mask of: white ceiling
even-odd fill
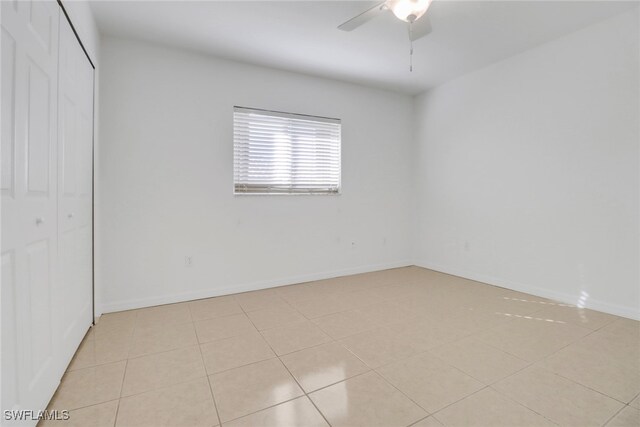
[[[559,37],[637,6],[638,2],[588,1],[434,1],[428,12],[434,31],[426,37],[415,42],[413,74],[409,72],[409,45],[406,25],[387,12],[351,32],[340,31],[335,27],[378,2],[366,1],[95,1],[90,3],[102,34],[149,41],[177,47],[191,49],[230,59],[287,70],[371,85],[414,94],[453,78]]]

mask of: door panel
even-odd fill
[[[77,181],[75,170],[78,163],[76,158],[77,152],[76,146],[77,116],[76,106],[73,100],[69,98],[66,94],[63,94],[60,106],[60,119],[59,123],[60,129],[60,137],[59,142],[61,145],[61,167],[60,171],[61,175],[62,190],[64,197],[74,197],[76,192],[75,186]]]
[[[27,346],[31,358],[29,383],[32,388],[38,386],[38,380],[41,376],[46,375],[46,370],[51,369],[54,355],[52,342],[54,337],[54,332],[52,328],[51,273],[50,259],[51,247],[49,240],[42,240],[29,244],[26,248],[26,260],[27,286],[24,297],[28,300],[27,305],[28,309],[23,320],[23,332],[29,339]]]
[[[77,40],[66,18],[61,14],[60,19],[59,107],[58,160],[58,186],[59,272],[56,296],[63,299],[56,307],[62,307],[60,315],[56,317],[60,320],[59,328],[66,364],[71,359],[92,321],[92,233],[87,231],[92,229],[92,208],[93,86],[93,68]]]
[[[2,100],[1,108],[2,118],[0,159],[1,157],[1,187],[3,195],[13,196],[14,180],[14,166],[15,160],[14,156],[15,144],[14,136],[15,90],[15,66],[16,46],[15,41],[11,35],[2,28],[1,39],[2,83]]]
[[[14,397],[19,395],[18,383],[17,356],[17,337],[18,335],[16,317],[16,261],[15,252],[10,250],[2,253],[1,270],[2,268],[2,302],[3,302],[1,314],[2,334],[2,341],[3,349],[0,369],[2,369],[2,386],[0,392],[0,396],[3,396],[3,409],[9,409],[4,404],[4,396],[9,396]]]
[[[50,119],[52,115],[52,104],[49,100],[52,84],[51,77],[29,58],[29,66],[27,88],[28,95],[27,114],[27,186],[28,194],[39,193],[49,194],[50,179],[49,172],[50,168],[51,130]]]
[[[2,409],[44,409],[57,386],[63,372],[60,368],[56,337],[53,301],[57,260],[57,139],[58,21],[59,7],[55,1],[25,2],[0,2],[2,10],[2,76],[0,89],[2,97],[1,133],[2,177],[2,281],[0,291],[2,319]],[[28,421],[20,425],[32,425],[36,423]]]
[[[92,115],[88,115],[88,111],[80,111],[80,133],[79,137],[81,141],[85,141],[79,147],[79,152],[78,171],[79,197],[87,201],[93,198],[92,197],[93,151],[93,144],[86,143],[93,140],[93,120]]]
[[[28,7],[28,16],[29,28],[35,37],[33,38],[40,43],[44,51],[52,54],[53,45],[57,38],[55,38],[53,32],[57,30],[57,14],[52,14],[50,5],[43,1],[30,1]]]
[[[58,243],[59,253],[58,259],[59,263],[59,280],[58,284],[57,295],[65,295],[65,307],[72,307],[76,305],[73,300],[69,300],[68,297],[75,298],[73,291],[76,287],[75,268],[74,263],[77,263],[77,253],[75,237],[72,232],[67,231],[60,234]],[[70,310],[62,310],[60,313],[60,325],[62,336],[68,339],[70,325],[72,325],[75,314]]]

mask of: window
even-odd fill
[[[234,194],[338,194],[340,189],[341,120],[335,119],[238,107],[234,107]]]

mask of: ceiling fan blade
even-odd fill
[[[432,27],[431,22],[429,16],[425,15],[414,23],[411,34],[411,40],[414,41],[427,35],[432,32]]]
[[[351,31],[355,29],[363,24],[367,22],[379,14],[383,9],[383,7],[386,2],[382,2],[377,4],[369,9],[349,20],[338,26],[338,29],[345,31]]]

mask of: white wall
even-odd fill
[[[97,180],[99,199],[97,284],[102,290],[100,310],[109,311],[203,297],[311,279],[410,264],[410,218],[411,188],[412,98],[385,91],[226,61],[143,43],[105,38],[101,47],[101,147]],[[342,118],[343,127],[342,194],[337,196],[232,196],[232,108],[236,105]],[[193,266],[185,267],[184,256],[193,255]]]
[[[416,255],[418,265],[495,284],[640,319],[639,184],[639,57],[638,8],[445,84],[415,98],[415,131],[419,167],[414,171],[419,185]]]

